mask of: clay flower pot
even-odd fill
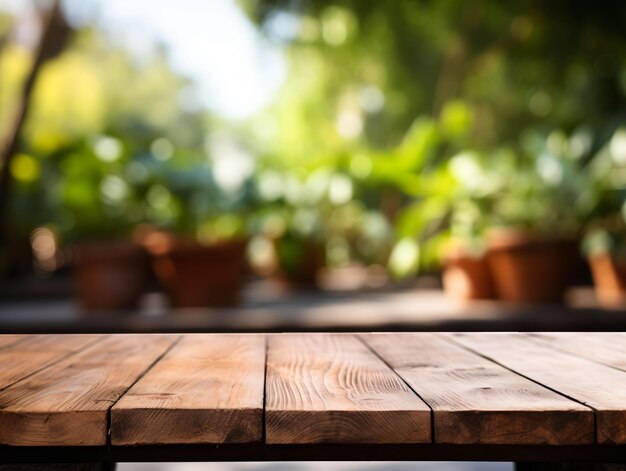
[[[495,293],[491,275],[485,255],[477,255],[471,254],[459,248],[451,248],[445,255],[443,261],[443,270],[442,277],[443,287],[446,294],[455,299],[462,301],[486,299],[494,299]]]
[[[147,262],[147,255],[144,249],[140,246],[131,242],[94,242],[79,245],[76,249],[75,278],[77,287],[77,293],[81,307],[87,312],[100,311],[111,311],[136,309],[146,284],[148,267]]]
[[[197,242],[176,240],[171,237],[162,237],[161,240],[153,241],[147,244],[152,257],[154,270],[170,299],[172,306],[177,308],[196,307],[222,307],[235,305],[239,302],[240,292],[246,272],[246,240],[233,240],[204,245]]]
[[[600,304],[608,307],[612,307],[626,304],[626,260],[619,260],[607,253],[599,253],[589,256],[589,262],[594,282],[597,299]]]
[[[491,272],[497,297],[502,300],[523,303],[562,303],[565,291],[577,274],[580,264],[577,241],[572,239],[555,238],[515,229],[500,229],[491,231],[487,236],[488,248],[487,258]]]

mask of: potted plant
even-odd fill
[[[618,214],[614,217],[600,221],[594,221],[594,228],[589,230],[584,241],[584,246],[588,259],[594,283],[597,300],[602,305],[609,307],[623,306],[626,302],[626,226],[622,216]]]
[[[591,186],[594,203],[594,210],[586,229],[583,245],[591,270],[598,302],[607,307],[623,306],[626,301],[626,217],[624,210],[626,199],[626,179],[623,171],[626,160],[626,129],[620,128],[613,133],[607,143],[601,147],[590,166]]]
[[[83,310],[88,312],[105,311],[132,310],[137,308],[141,297],[145,289],[147,277],[147,256],[141,246],[130,241],[124,240],[103,240],[97,241],[83,242],[75,247],[74,267],[78,299]]]
[[[405,245],[410,241],[416,246],[415,250],[419,255],[415,261],[415,269],[430,270],[437,266],[442,266],[442,283],[445,292],[453,298],[461,301],[494,298],[494,288],[486,258],[486,247],[483,235],[487,222],[491,199],[494,188],[484,177],[482,165],[483,155],[476,153],[466,152],[457,155],[424,176],[419,197],[401,212],[396,225],[397,231]],[[390,261],[394,262],[395,249]]]
[[[69,262],[73,265],[78,299],[82,309],[89,312],[137,309],[140,298],[144,291],[148,273],[147,256],[143,248],[133,240],[132,233],[137,215],[133,215],[133,201],[137,196],[123,176],[124,169],[130,159],[127,147],[121,140],[111,136],[100,136],[95,138],[82,141],[60,151],[59,164],[63,171],[56,185],[52,188],[50,198],[56,201],[56,206],[64,209],[58,215],[57,223],[63,234],[65,241],[71,243],[67,251]]]
[[[565,291],[572,283],[580,266],[578,254],[578,241],[574,236],[544,233],[524,226],[515,226],[490,230],[488,237],[488,262],[498,299],[521,303],[557,303],[562,302]]]
[[[582,225],[592,206],[588,188],[589,182],[584,170],[589,160],[589,145],[580,145],[581,135],[569,137],[557,132],[547,135],[536,132],[523,134],[520,145],[512,148],[502,148],[489,152],[463,151],[431,171],[422,171],[413,194],[415,202],[406,208],[398,222],[399,232],[405,239],[412,234],[419,249],[419,266],[441,262],[444,268],[443,282],[447,291],[463,299],[492,297],[515,302],[558,302],[580,266],[577,247]]]
[[[216,175],[215,168],[203,152],[177,150],[167,162],[150,159],[146,162],[151,174],[146,192],[147,212],[148,219],[155,227],[144,234],[141,239],[151,256],[155,274],[166,292],[173,308],[232,306],[239,302],[241,289],[247,270],[246,259],[247,231],[245,217],[250,201],[250,189],[247,181],[241,181],[234,187],[225,188]]]
[[[482,242],[474,245],[465,240],[461,242],[451,242],[442,255],[442,284],[445,292],[451,297],[458,300],[471,300],[494,299],[495,295],[494,285],[490,269],[486,260],[484,248]]]
[[[155,273],[166,292],[173,307],[177,308],[200,307],[219,307],[232,306],[239,303],[242,284],[246,274],[246,247],[247,241],[244,230],[239,226],[240,222],[234,222],[237,226],[221,227],[227,215],[206,224],[213,226],[207,231],[206,227],[195,236],[190,235],[174,234],[170,232],[153,231],[144,238],[144,243],[151,255]]]
[[[481,156],[476,153],[462,153],[451,159],[461,149],[466,148],[471,137],[473,117],[469,107],[457,100],[445,104],[438,120],[418,117],[397,147],[387,152],[372,155],[372,179],[390,184],[404,194],[407,204],[394,216],[397,241],[389,256],[388,264],[391,274],[400,279],[414,275],[421,271],[431,271],[443,267],[442,281],[445,291],[453,297],[461,300],[489,298],[494,295],[485,256],[485,247],[482,237],[489,198],[494,190],[492,181],[483,180],[484,172],[480,165]]]
[[[383,161],[382,168],[393,167],[384,174],[391,176],[390,181],[411,200],[399,214],[396,220],[396,230],[399,242],[392,252],[389,260],[390,270],[398,276],[443,268],[442,281],[445,292],[457,300],[485,299],[493,296],[492,284],[487,267],[482,232],[484,228],[486,207],[493,189],[493,183],[483,179],[484,173],[480,165],[481,155],[469,152],[458,153],[469,144],[473,119],[470,109],[463,102],[451,101],[444,106],[439,120],[421,118],[416,121],[404,138],[402,143]]]
[[[271,267],[267,270],[282,287],[300,289],[318,289],[319,272],[326,264],[326,234],[323,214],[326,209],[325,196],[327,192],[328,176],[324,171],[304,177],[288,172],[261,171],[257,178],[257,191],[262,204],[255,214],[254,221],[257,231],[271,247]],[[270,190],[267,181],[274,182]]]
[[[578,254],[578,247],[582,227],[591,209],[592,202],[589,197],[589,181],[585,168],[589,158],[589,144],[581,145],[580,141],[589,142],[584,135],[573,134],[570,138],[559,132],[553,132],[546,136],[537,132],[529,132],[522,136],[520,150],[516,153],[509,152],[507,157],[500,155],[506,165],[494,169],[501,181],[500,188],[494,195],[491,218],[491,227],[486,235],[487,245],[487,258],[498,298],[508,301],[537,303],[552,302],[561,302],[565,291],[581,269],[581,260]]]
[[[377,212],[367,207],[353,177],[343,168],[341,158],[333,158],[307,168],[293,169],[266,169],[258,173],[256,183],[259,199],[262,203],[255,216],[257,232],[262,235],[272,249],[273,270],[268,270],[281,285],[295,288],[314,289],[319,287],[320,275],[323,269],[325,275],[334,274],[335,268],[353,268],[352,275],[362,267],[361,274],[366,272],[362,265],[381,263],[381,254],[387,250],[390,231],[386,220]]]
[[[278,270],[275,274],[278,281],[294,289],[314,290],[319,288],[319,281],[318,277],[321,270],[326,264],[326,254],[324,241],[316,238],[301,234],[293,230],[288,230],[279,235],[272,238]]]

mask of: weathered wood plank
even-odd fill
[[[626,443],[626,373],[584,358],[560,351],[547,345],[543,345],[524,334],[494,334],[451,334],[450,337],[461,344],[531,379],[593,408],[596,416],[596,438],[599,443],[611,443],[622,444]],[[585,333],[579,338],[583,341]]]
[[[29,336],[23,335],[2,334],[1,336],[0,334],[0,349],[5,348],[9,346],[11,346],[23,340]]]
[[[111,440],[113,445],[240,443],[261,441],[263,432],[263,411],[265,368],[265,337],[258,335],[236,335],[199,334],[186,336],[143,377],[137,382],[111,410]]]
[[[165,335],[111,335],[93,345],[59,362],[0,391],[0,444],[11,445],[70,446],[106,444],[108,410],[154,361],[170,347],[177,337]]]
[[[554,348],[626,371],[626,333],[532,333],[527,336],[532,339],[544,344],[550,345]]]
[[[97,341],[101,337],[96,335],[31,335],[0,350],[0,390],[8,387],[26,377],[33,374],[75,352],[80,350]]]
[[[269,337],[266,386],[266,442],[271,444],[340,443],[422,443],[430,441],[430,409],[409,389],[399,377],[356,338],[350,335],[311,334],[307,335],[282,334]]]
[[[592,443],[594,436],[594,419],[592,410],[538,385],[498,365],[433,334],[412,334],[371,334],[361,336],[420,396],[433,409],[434,425],[434,439],[435,443],[458,444],[507,444],[526,445],[537,444],[566,445]]]

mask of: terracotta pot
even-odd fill
[[[79,301],[83,309],[88,312],[101,311],[129,310],[138,308],[139,300],[145,289],[148,269],[146,252],[142,247],[130,242],[95,242],[78,245],[76,252],[75,277]]]
[[[310,241],[302,241],[293,239],[283,240],[279,239],[273,241],[278,263],[278,271],[275,278],[283,287],[296,289],[309,290],[315,290],[319,288],[319,283],[318,276],[321,270],[325,265],[325,251],[323,245]],[[285,254],[286,249],[291,253]]]
[[[487,258],[497,297],[502,300],[523,303],[562,303],[564,292],[579,271],[580,258],[578,254],[578,242],[574,240],[551,238],[527,232],[514,230],[496,230],[487,235],[488,251]]]
[[[154,270],[160,282],[166,291],[173,307],[220,307],[236,305],[239,301],[240,293],[246,271],[246,240],[225,241],[209,245],[203,245],[199,243],[169,239],[165,244],[152,244],[149,248],[152,255]]]
[[[601,253],[589,257],[589,262],[595,286],[596,294],[599,304],[609,307],[626,304],[626,260],[619,260],[615,258],[608,253]]]
[[[444,265],[442,277],[443,287],[446,294],[455,299],[463,301],[468,300],[491,299],[495,298],[495,293],[487,259],[484,255],[480,256],[472,255],[458,249],[453,249],[448,252],[444,258]]]

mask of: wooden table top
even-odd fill
[[[8,446],[111,447],[228,444],[286,445],[341,444],[490,445],[594,446],[626,444],[626,334],[616,333],[448,333],[366,334],[216,334],[0,335],[0,448],[0,452]]]

